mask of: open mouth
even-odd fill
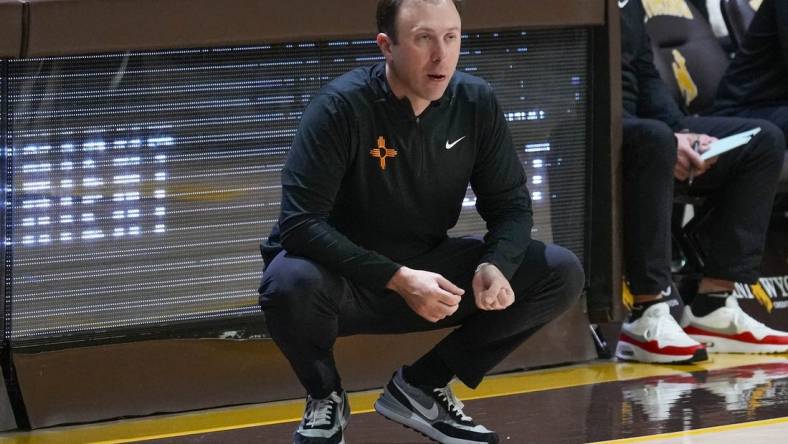
[[[445,75],[433,74],[428,74],[428,77],[432,80],[441,81],[439,80],[443,80],[447,77]]]

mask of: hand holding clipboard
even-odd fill
[[[699,154],[700,159],[704,161],[714,158],[728,151],[746,144],[756,135],[761,131],[760,127],[738,133],[715,141],[708,145],[708,149],[700,154],[700,142],[696,139],[692,144],[693,151]],[[690,164],[688,184],[691,186],[695,175]]]
[[[701,159],[706,160],[738,147],[746,144],[756,135],[761,131],[761,127],[756,127],[756,128],[732,135],[716,141],[709,145],[709,149],[701,154]]]

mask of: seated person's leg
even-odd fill
[[[672,130],[662,122],[644,119],[624,119],[623,132],[623,193],[625,272],[631,291],[636,297],[657,296],[671,285],[670,265],[670,227],[674,185],[673,172],[676,161],[676,141]]]
[[[708,196],[713,208],[707,223],[699,233],[705,258],[704,275],[718,280],[754,283],[758,277],[762,253],[779,175],[782,168],[785,149],[781,131],[770,123],[762,120],[721,117],[686,118],[686,125],[694,132],[723,137],[759,126],[763,129],[748,144],[722,154],[711,168],[700,176],[696,177],[689,193]]]
[[[748,118],[760,119],[769,121],[779,128],[782,132],[787,145],[788,143],[788,104],[783,105],[771,106],[757,106],[733,108],[724,109],[715,113],[720,116],[724,116]]]
[[[770,108],[768,113],[761,118],[765,120],[769,121],[779,128],[783,134],[785,143],[785,145],[788,145],[788,104],[783,104],[785,105]]]
[[[684,333],[670,312],[670,304],[679,305],[678,297],[672,289],[672,281],[670,271],[671,247],[670,228],[674,183],[674,168],[676,161],[676,140],[672,129],[663,123],[655,120],[625,118],[623,122],[623,142],[624,178],[623,182],[624,242],[624,264],[626,280],[634,299],[633,309],[627,321],[623,324],[616,350],[616,357],[622,360],[663,363],[696,361],[706,358],[703,347]]]
[[[759,126],[763,129],[749,144],[723,154],[712,168],[695,180],[690,192],[709,195],[713,206],[711,216],[699,232],[705,259],[704,276],[699,285],[698,294],[686,309],[681,323],[692,337],[707,344],[710,351],[723,352],[788,352],[788,334],[770,329],[755,321],[742,311],[732,293],[736,282],[752,284],[758,280],[764,244],[778,177],[782,168],[785,151],[784,137],[781,130],[768,122],[748,118],[687,118],[687,126],[696,131],[720,137]]]

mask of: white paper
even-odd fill
[[[743,145],[747,143],[757,134],[761,131],[761,127],[756,127],[756,128],[733,135],[716,141],[710,144],[708,150],[701,154],[701,159],[706,160]]]

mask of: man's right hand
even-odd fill
[[[403,266],[395,274],[385,287],[396,292],[403,297],[410,308],[420,316],[431,322],[437,322],[453,314],[458,309],[464,290],[451,282],[439,274],[421,270],[411,269]]]
[[[711,148],[709,145],[718,139],[704,134],[678,133],[674,133],[677,140],[677,160],[674,169],[674,177],[680,181],[687,180],[691,174],[697,177],[704,173],[717,161],[717,157],[712,158],[705,161],[699,155]],[[699,149],[697,153],[691,146],[696,140],[699,144]]]

